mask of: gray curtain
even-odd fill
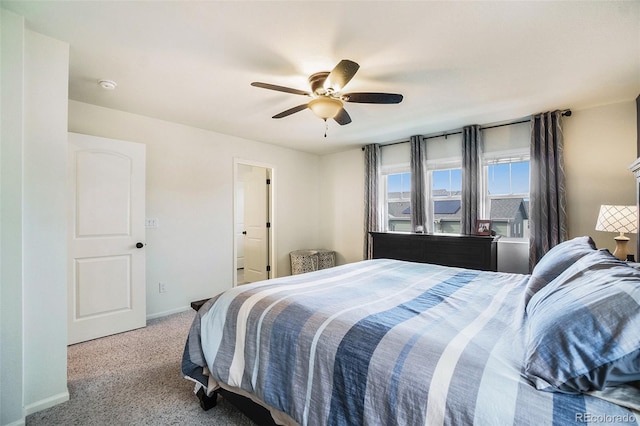
[[[481,167],[480,162],[481,148],[481,129],[479,125],[472,125],[463,128],[462,151],[462,183],[461,206],[461,234],[475,234],[475,225],[478,218],[479,202],[480,175]]]
[[[427,190],[425,183],[426,163],[426,142],[422,136],[417,135],[410,138],[411,154],[410,158],[411,174],[411,206],[410,210],[411,216],[411,229],[415,232],[418,226],[422,226],[424,232],[431,232],[431,227],[427,220],[425,197]]]
[[[531,167],[529,223],[530,233],[530,271],[534,267],[541,257],[553,247],[568,239],[568,234],[566,212],[566,202],[562,122],[562,111],[555,111],[534,115],[531,119]]]
[[[365,214],[364,259],[372,259],[372,246],[369,231],[380,231],[382,223],[379,206],[378,194],[379,194],[378,186],[380,166],[380,149],[378,144],[372,144],[364,146],[365,177]]]

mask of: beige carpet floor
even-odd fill
[[[181,358],[189,327],[195,315],[194,311],[191,310],[149,321],[145,328],[69,346],[68,351],[68,385],[70,400],[64,403],[28,416],[25,423],[30,426],[43,425],[49,426],[58,425],[214,425],[218,426],[249,425],[254,424],[222,398],[217,406],[208,411],[202,410],[196,397],[193,393],[193,382],[182,378],[180,368]]]

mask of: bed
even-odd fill
[[[182,362],[182,376],[195,382],[195,389],[205,400],[219,393],[249,401],[269,414],[259,424],[342,425],[505,425],[640,424],[640,271],[614,258],[605,250],[597,250],[590,237],[580,237],[555,246],[528,275],[481,271],[385,259],[368,260],[303,274],[235,287],[209,300],[199,309],[188,336]]]

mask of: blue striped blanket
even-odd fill
[[[183,358],[183,375],[207,387],[213,381],[245,390],[270,406],[286,413],[302,425],[559,425],[582,424],[638,424],[637,414],[593,395],[544,392],[536,389],[522,373],[525,355],[524,297],[528,276],[524,275],[477,271],[383,259],[377,259],[236,287],[213,298],[200,309],[189,334]]]

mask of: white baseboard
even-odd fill
[[[183,306],[185,307],[181,307],[166,311],[165,311],[158,313],[147,315],[146,319],[149,320],[163,317],[169,315],[189,310],[192,307],[188,306]]]
[[[54,406],[60,404],[69,400],[69,394],[68,389],[67,391],[36,402],[25,406],[24,411],[24,415],[26,416]]]
[[[25,418],[22,418],[22,419],[14,421],[14,422],[3,425],[5,426],[23,426],[27,423],[25,423]]]

